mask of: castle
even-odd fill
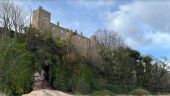
[[[50,13],[42,8],[40,5],[38,9],[33,11],[32,26],[33,27],[40,30],[44,30],[51,29],[51,33],[53,38],[54,39],[58,37],[61,39],[62,39],[66,38],[70,36],[70,34],[74,33],[74,34],[71,38],[70,40],[72,44],[76,49],[76,50],[79,54],[82,57],[90,61],[95,65],[97,62],[95,61],[99,61],[100,57],[97,51],[97,43],[96,38],[95,36],[91,36],[90,38],[85,37],[81,34],[77,34],[77,30],[73,31],[66,28],[61,27],[57,21],[57,24],[55,24],[51,23],[51,13]]]

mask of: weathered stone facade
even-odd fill
[[[80,56],[85,58],[86,59],[90,60],[94,65],[97,65],[95,61],[97,61],[101,60],[100,57],[97,52],[97,45],[96,38],[95,36],[91,36],[90,38],[85,37],[81,34],[77,34],[77,33],[76,29],[75,31],[69,30],[71,29],[64,28],[59,25],[59,23],[55,24],[54,24],[50,22],[51,18],[51,13],[50,13],[45,10],[40,6],[39,7],[37,10],[33,11],[33,15],[32,24],[33,27],[38,29],[41,30],[45,30],[50,29],[52,33],[52,35],[54,39],[60,37],[58,38],[64,39],[69,37],[71,33],[75,35],[72,35],[70,41],[71,39],[71,42],[76,49],[76,50],[79,54]]]

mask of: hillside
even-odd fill
[[[170,92],[170,76],[168,71],[169,67],[166,58],[158,59],[150,55],[143,55],[138,51],[131,48],[125,44],[124,39],[120,37],[118,33],[108,30],[97,30],[91,38],[87,38],[81,35],[76,33],[69,30],[64,29],[63,30],[61,26],[52,24],[50,21],[50,13],[41,8],[33,12],[39,12],[36,15],[32,22],[36,23],[34,24],[24,25],[24,23],[20,21],[27,19],[19,16],[18,18],[14,16],[24,13],[20,10],[16,11],[18,9],[23,9],[13,3],[7,2],[0,3],[5,6],[0,6],[1,13],[5,18],[1,18],[3,22],[3,27],[0,28],[0,93],[6,94],[10,96],[20,96],[24,94],[29,94],[23,96],[28,96],[31,94],[43,95],[58,94],[72,96],[68,94],[77,95],[107,96],[120,95],[118,94],[137,95],[162,94]],[[41,11],[46,15],[39,19]],[[55,26],[56,27],[49,27],[49,23]],[[40,20],[44,18],[44,21]],[[18,12],[18,14],[13,15]],[[37,28],[34,26],[38,26]]]
[[[37,90],[47,88],[51,89],[55,89],[73,94],[98,94],[102,93],[111,94],[130,94],[133,89],[140,88],[148,88],[151,93],[160,92],[168,92],[168,82],[165,74],[166,70],[163,67],[150,64],[152,58],[148,57],[143,57],[143,59],[139,62],[133,60],[141,55],[137,52],[125,47],[119,47],[119,51],[115,50],[116,46],[112,51],[109,47],[100,46],[100,53],[104,60],[106,60],[104,65],[100,67],[94,67],[92,63],[85,61],[85,59],[80,56],[79,57],[77,52],[69,41],[61,40],[59,39],[55,41],[49,36],[41,34],[38,30],[32,28],[28,28],[25,34],[15,37],[10,37],[4,34],[1,34],[1,39],[0,44],[1,46],[0,51],[1,61],[0,65],[1,79],[0,78],[1,85],[2,91],[6,92],[10,94],[17,95],[27,93],[33,90]],[[144,64],[149,64],[146,67],[147,72],[143,72],[143,66],[140,62],[147,62]],[[112,60],[116,60],[120,64],[115,66],[112,62]],[[144,79],[139,79],[138,75],[143,75]],[[154,80],[158,80],[153,78],[160,78],[157,84]],[[152,81],[146,81],[152,76]],[[158,61],[156,62],[160,64],[164,64],[163,62]],[[135,69],[135,72],[142,72],[144,73],[133,73]],[[113,51],[115,55],[109,53]],[[155,72],[151,74],[150,71],[154,71]],[[114,70],[118,70],[114,74]],[[110,57],[113,56],[114,58]],[[116,67],[110,67],[114,66]]]

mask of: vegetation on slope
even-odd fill
[[[14,38],[5,38],[1,37],[0,44],[0,87],[1,89],[9,91],[9,93],[17,94],[21,94],[26,93],[30,91],[31,91],[32,87],[32,80],[33,76],[32,65],[33,54],[29,51],[27,50],[24,42],[21,42]]]
[[[15,37],[5,36],[1,37],[0,48],[0,60],[0,73],[1,71],[0,80],[0,86],[3,90],[8,89],[9,93],[13,95],[20,95],[24,93],[27,93],[32,90],[33,80],[33,73],[37,71],[41,71],[44,67],[46,61],[48,61],[49,67],[48,71],[46,78],[50,82],[52,87],[58,90],[75,94],[99,94],[101,91],[104,94],[114,94],[112,93],[121,94],[131,94],[131,91],[137,88],[143,88],[151,92],[159,92],[167,88],[168,85],[163,84],[161,85],[164,74],[167,72],[165,68],[165,63],[160,61],[154,61],[157,63],[152,63],[152,58],[148,56],[141,56],[139,52],[126,47],[121,46],[115,47],[99,46],[100,51],[99,52],[103,59],[105,63],[99,69],[95,69],[88,64],[83,61],[80,57],[74,48],[71,43],[65,40],[64,41],[59,39],[54,41],[51,37],[47,37],[42,34],[37,30],[32,28],[28,28],[23,35]],[[165,77],[164,80],[168,80]]]
[[[93,63],[86,60],[79,55],[76,50],[73,46],[70,41],[70,37],[65,40],[58,38],[53,39],[49,30],[45,30],[42,32],[31,27],[19,26],[20,31],[13,32],[9,26],[12,23],[6,22],[3,27],[6,30],[0,30],[0,90],[8,93],[12,96],[17,96],[31,91],[33,84],[33,74],[38,71],[46,70],[45,79],[49,81],[51,85],[54,89],[75,94],[107,95],[122,94],[143,94],[163,92],[170,92],[170,86],[168,82],[168,75],[166,59],[162,60],[157,60],[150,56],[149,55],[145,56],[142,55],[137,51],[127,47],[123,42],[123,41],[115,32],[111,31],[104,30],[100,30],[96,32],[97,41],[99,44],[98,49],[99,53],[103,60],[102,64],[98,68],[92,67]],[[13,15],[5,12],[11,12],[13,8],[9,8],[10,11],[2,11],[6,14]],[[4,21],[7,19],[12,20],[7,17]],[[18,29],[16,25],[14,29]]]

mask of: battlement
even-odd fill
[[[32,26],[38,29],[43,30],[49,28],[50,28],[51,13],[50,13],[47,11],[42,8],[44,7],[39,6],[39,8],[38,9],[33,11],[33,17],[32,22]]]
[[[78,34],[77,30],[74,31],[67,28],[65,28],[61,26],[60,25],[58,21],[57,24],[51,23],[51,13],[45,10],[44,10],[42,6],[38,6],[40,7],[38,9],[33,11],[33,16],[32,25],[33,27],[38,29],[40,30],[49,29],[49,27],[52,31],[52,34],[57,35],[68,35],[69,33],[70,32],[75,33],[79,38],[84,39],[93,40],[84,36],[83,35],[81,31],[81,34]],[[93,41],[95,40],[94,38]]]
[[[66,28],[65,28],[61,26],[60,25],[58,21],[57,24],[55,24],[51,23],[52,33],[54,34],[58,34],[55,32],[59,32],[59,33],[68,35],[68,34],[72,33],[82,39],[84,39],[91,40],[91,39],[84,36],[83,36],[82,31],[80,35],[77,30],[73,30]],[[66,37],[67,37],[67,36],[66,35]]]
[[[90,36],[92,37],[88,38],[84,36],[83,35],[81,31],[79,35],[76,29],[75,31],[74,31],[67,28],[65,28],[61,26],[60,26],[59,22],[55,23],[57,24],[51,23],[51,13],[50,13],[47,11],[42,8],[44,7],[39,6],[39,8],[37,10],[33,11],[32,27],[39,29],[41,32],[47,29],[50,29],[50,31],[52,35],[53,39],[59,38],[61,39],[65,39],[71,36],[71,38],[69,39],[72,44],[76,49],[76,50],[79,54],[82,57],[86,59],[93,60],[99,61],[100,60],[95,60],[100,58],[96,50],[97,46],[96,37],[94,36]]]

